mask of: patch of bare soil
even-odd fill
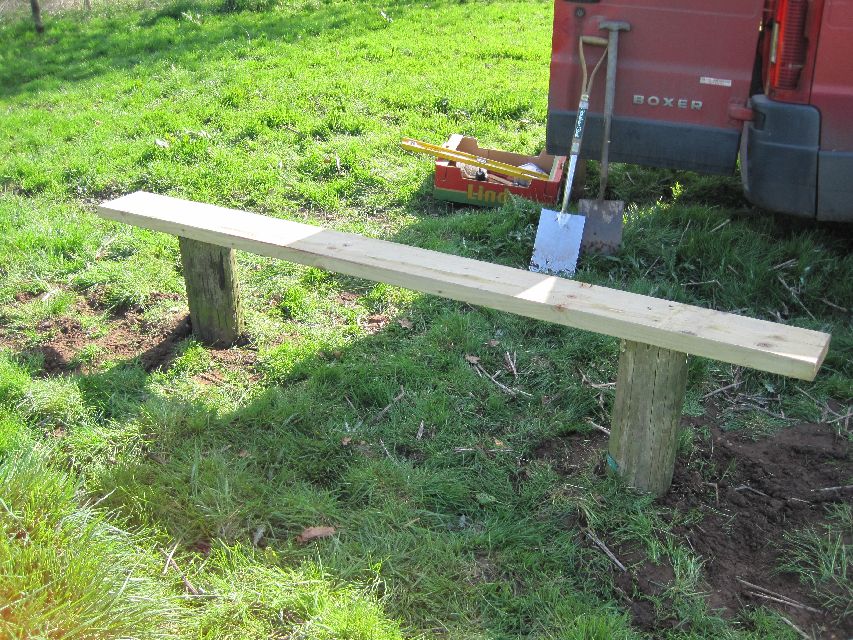
[[[853,472],[849,442],[826,424],[799,424],[757,441],[735,432],[724,432],[706,418],[686,418],[687,428],[709,427],[711,440],[695,449],[689,460],[678,458],[671,490],[657,502],[681,515],[698,510],[703,516],[696,524],[678,525],[673,529],[704,561],[703,572],[706,583],[708,607],[732,618],[745,608],[763,606],[775,609],[802,630],[827,640],[839,640],[853,638],[853,621],[826,612],[794,575],[776,571],[784,555],[784,533],[825,524],[828,505],[850,500],[850,491],[822,489],[847,485]],[[617,557],[631,569],[628,573],[614,572],[615,585],[632,613],[635,626],[651,632],[680,625],[677,619],[662,619],[648,598],[660,598],[675,577],[671,566],[652,563],[633,550],[614,547]],[[536,449],[536,458],[549,460],[557,471],[568,476],[590,467],[591,460],[602,457],[608,443],[604,434],[573,434],[569,437],[548,441]],[[802,607],[777,601],[790,598]],[[635,593],[643,594],[644,598],[630,598]]]
[[[547,460],[553,469],[563,475],[571,475],[589,467],[592,460],[598,460],[602,458],[602,450],[607,448],[606,439],[601,433],[582,433],[572,432],[563,437],[550,439],[543,442],[534,450],[533,459]]]
[[[208,348],[208,352],[215,366],[208,370],[196,376],[196,380],[208,385],[217,385],[227,382],[226,370],[240,370],[249,374],[249,378],[254,381],[261,380],[256,368],[257,362],[257,352],[242,349],[224,348],[219,349],[213,348]]]
[[[176,315],[154,325],[143,319],[141,309],[131,309],[116,313],[108,321],[108,331],[103,335],[99,336],[86,329],[77,318],[61,317],[45,319],[37,327],[40,334],[47,338],[39,345],[21,345],[19,337],[0,328],[0,344],[24,354],[43,356],[43,375],[58,375],[77,372],[83,369],[94,369],[108,359],[138,359],[147,372],[166,367],[175,357],[178,344],[191,334],[190,318],[187,314]],[[98,302],[83,301],[77,305],[77,312],[83,316],[95,316],[99,310]],[[171,294],[159,294],[162,299],[179,299]],[[79,357],[82,351],[88,348],[88,358]]]
[[[783,557],[784,533],[809,527],[816,528],[826,520],[826,506],[850,499],[849,491],[824,489],[848,484],[852,472],[850,448],[846,438],[839,437],[830,425],[805,423],[783,430],[768,438],[753,440],[706,423],[711,429],[711,442],[697,453],[700,461],[713,463],[715,473],[709,478],[700,476],[696,465],[677,464],[671,491],[659,502],[678,510],[699,509],[705,517],[698,524],[676,529],[706,561],[705,574],[711,590],[708,596],[709,606],[731,614],[748,605],[772,607],[804,630],[817,629],[821,638],[837,639],[853,637],[853,619],[837,621],[829,612],[816,613],[805,608],[777,602],[770,598],[791,599],[807,607],[821,611],[821,607],[800,584],[796,576],[776,571]]]

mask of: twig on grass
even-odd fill
[[[379,442],[387,457],[395,464],[400,465],[399,461],[392,455],[386,446],[383,440],[380,437]]]
[[[789,418],[781,414],[775,413],[767,409],[756,404],[746,403],[742,403],[737,406],[749,410],[753,410],[761,412],[771,417],[781,420],[791,422],[796,422],[796,420],[792,418]]]
[[[90,505],[90,508],[94,509],[95,507],[101,503],[109,498],[117,489],[118,488],[115,488],[100,498]]]
[[[677,244],[677,246],[680,246],[684,238],[687,231],[690,227],[692,220],[693,219],[689,219],[687,224],[684,229],[681,235]]]
[[[396,397],[373,418],[371,419],[371,423],[376,423],[382,419],[398,401],[402,399],[405,394],[405,390],[401,385],[400,391]]]
[[[794,388],[811,400],[817,405],[821,404],[816,398],[804,390],[798,385],[794,385]],[[839,415],[830,409],[829,410],[836,415]]]
[[[344,395],[344,399],[353,410],[354,411],[358,414],[358,411],[353,403],[347,395]]]
[[[179,574],[187,592],[194,596],[199,596],[204,594],[204,591],[195,587],[180,569],[171,554],[167,554],[162,550],[160,552],[167,556],[166,567],[170,566]]]
[[[813,637],[809,635],[797,626],[791,621],[785,617],[778,613],[780,619],[789,626],[803,638],[807,640],[813,640]]]
[[[832,424],[839,421],[846,420],[853,416],[853,411],[851,411],[844,415],[838,415],[838,417],[834,418],[831,420],[827,421],[826,425],[827,424]]]
[[[604,552],[614,565],[618,567],[623,572],[627,573],[627,569],[604,543],[588,529],[583,530],[588,538],[600,549]]]
[[[286,123],[278,123],[275,125],[285,129],[293,133],[303,136],[304,134],[296,128]],[[281,166],[284,163],[280,163]]]
[[[793,258],[778,264],[771,268],[771,270],[777,270],[786,268],[797,264],[799,260]]]
[[[484,449],[480,447],[457,447],[452,450],[456,453],[468,453],[480,451],[486,453],[512,453],[515,451],[510,448],[500,448]]]
[[[657,256],[650,266],[647,268],[643,275],[643,278],[647,277],[650,272],[656,265],[660,259],[660,256]]]
[[[830,491],[837,491],[848,490],[853,489],[853,485],[844,485],[840,486],[835,486],[817,489],[812,489],[811,492],[819,491],[823,492]]]
[[[716,504],[719,505],[719,484],[716,482],[704,482],[705,485],[713,487],[715,491]]]
[[[490,374],[478,363],[470,363],[471,365],[478,374],[487,378],[497,386],[502,391],[513,397],[519,394],[528,397],[532,397],[532,394],[526,392],[519,389],[509,387],[500,382],[496,379],[497,373],[494,376]]]
[[[846,313],[850,310],[843,307],[833,303],[825,298],[821,298],[820,300],[827,305],[831,307]]]
[[[736,578],[738,582],[749,588],[753,589],[763,593],[747,592],[752,595],[756,595],[798,608],[801,608],[815,613],[822,614],[822,611],[807,606],[780,593],[772,591],[764,587],[749,582],[740,578]]]
[[[600,408],[605,412],[605,404],[604,389],[616,385],[616,383],[604,383],[600,384],[592,383],[586,376],[581,369],[578,369],[583,381],[591,387],[597,389],[597,401]]]
[[[723,387],[717,389],[706,394],[702,398],[703,401],[713,396],[733,388],[735,388],[741,385],[743,381],[739,380]]]
[[[756,494],[761,496],[769,498],[767,494],[753,488],[745,484],[743,484],[735,488],[735,491],[748,491]]]
[[[584,383],[592,388],[599,389],[599,390],[604,389],[612,388],[616,386],[616,382],[602,383],[596,383],[592,382],[590,378],[584,373],[582,369],[578,368],[577,370],[581,377],[583,382]]]
[[[799,386],[795,385],[795,388],[822,409],[821,421],[824,421],[828,413],[830,413],[836,417],[826,423],[829,424],[842,420],[853,415],[853,412],[847,414],[847,416],[844,416],[832,409],[827,402],[821,403],[813,396]]]
[[[518,393],[521,393],[525,395],[530,396],[530,395],[515,389],[511,388],[496,380],[496,376],[489,375],[485,370],[481,368],[484,375],[489,379],[500,389],[509,395],[514,396]]]
[[[587,419],[586,422],[595,429],[603,433],[608,436],[610,436],[611,430],[603,426],[599,425],[591,420]]]
[[[46,302],[59,293],[60,293],[60,289],[54,288],[48,291],[41,296],[40,299],[41,302]]]
[[[110,246],[115,240],[119,234],[113,234],[115,235],[108,236],[101,244],[94,256],[94,260],[99,260],[103,258]]]
[[[507,366],[516,380],[518,378],[518,374],[516,366],[517,355],[514,351],[512,358],[508,351],[505,351],[505,361]]]
[[[719,224],[708,232],[709,233],[713,233],[717,231],[731,222],[730,218]]]
[[[799,298],[793,288],[785,282],[781,275],[777,275],[777,279],[790,294],[794,300],[809,316],[812,320],[816,320],[815,317]]]
[[[823,612],[803,604],[793,602],[783,598],[778,598],[758,592],[747,591],[746,593],[753,596],[769,600],[781,604],[819,614],[823,614]]]
[[[169,552],[166,558],[166,561],[162,571],[161,575],[166,575],[172,561],[173,555],[176,550],[178,546],[178,542],[177,541]]]

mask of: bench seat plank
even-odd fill
[[[381,282],[541,320],[805,380],[813,380],[827,352],[830,338],[828,334],[645,296],[390,242],[227,208],[138,191],[100,205],[99,215],[135,226]]]

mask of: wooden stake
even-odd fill
[[[34,22],[35,29],[38,34],[44,33],[44,28],[42,20],[39,0],[30,0],[31,9]]]
[[[683,353],[636,342],[623,341],[620,358],[609,448],[611,464],[629,485],[657,496],[663,495],[669,489],[674,469],[678,431],[687,379],[687,356]]]
[[[243,331],[243,323],[239,297],[239,289],[235,271],[235,250],[181,237],[179,239],[193,332],[201,341],[208,344],[224,346],[234,344]]]

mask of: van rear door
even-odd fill
[[[732,173],[735,168],[741,131],[751,88],[765,0],[628,0],[555,0],[548,110],[547,152],[562,155],[568,151],[580,93],[578,42],[581,35],[607,36],[598,26],[602,20],[628,21],[632,30],[620,33],[615,109],[611,135],[610,160],[614,161],[716,173]],[[604,73],[600,72],[590,98],[591,105],[581,156],[593,160],[600,155]]]

